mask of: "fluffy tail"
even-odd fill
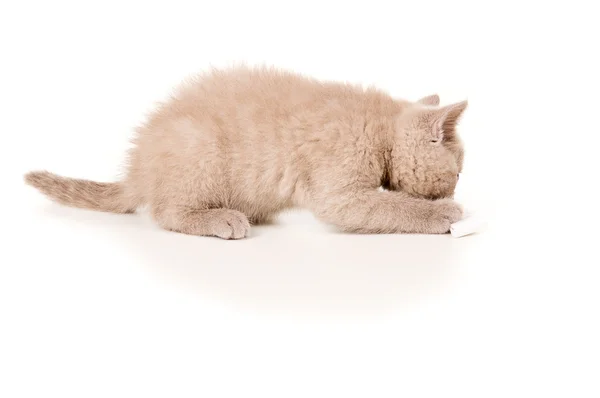
[[[118,213],[129,213],[134,212],[137,206],[137,202],[126,196],[122,184],[118,183],[102,183],[78,179],[68,178],[44,171],[35,171],[26,174],[24,178],[26,183],[36,188],[53,200],[61,204],[69,206],[100,211]]]

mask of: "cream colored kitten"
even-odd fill
[[[319,220],[338,226],[341,230],[363,233],[447,233],[451,223],[461,219],[462,209],[451,199],[463,161],[463,148],[454,127],[467,105],[466,101],[442,107],[436,94],[416,102],[394,99],[382,91],[332,82],[325,82],[274,69],[237,67],[225,70],[214,70],[182,85],[169,101],[161,105],[138,130],[129,157],[126,177],[117,183],[101,183],[62,177],[43,171],[27,173],[24,180],[58,202],[76,207],[127,214],[147,204],[155,221],[165,229],[190,234],[235,239],[247,237],[251,225],[268,221],[282,210],[293,207],[309,208]]]

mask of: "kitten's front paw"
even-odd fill
[[[432,202],[432,206],[430,216],[428,220],[428,224],[426,227],[428,233],[439,234],[449,233],[451,224],[460,220],[463,214],[463,208],[457,203],[450,199],[440,199]]]

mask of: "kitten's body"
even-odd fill
[[[343,84],[319,81],[272,69],[237,68],[212,72],[182,85],[170,101],[162,105],[138,131],[129,158],[127,176],[119,183],[98,183],[61,177],[45,172],[28,173],[25,180],[57,201],[72,206],[123,213],[132,212],[142,205],[149,205],[153,217],[163,228],[190,234],[237,238],[246,237],[251,223],[265,222],[287,207],[302,207],[311,210],[319,219],[336,225],[343,230],[368,233],[418,232],[423,233],[445,233],[461,215],[460,208],[450,199],[438,199],[451,196],[462,164],[462,148],[453,126],[466,106],[466,102],[442,108],[437,107],[438,96],[427,97],[416,103],[394,99],[381,91]],[[390,190],[378,190],[382,185]]]

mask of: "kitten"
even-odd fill
[[[463,164],[463,148],[455,126],[467,106],[466,101],[440,107],[438,95],[432,95],[415,102],[393,98],[380,90],[318,80],[271,68],[236,67],[208,72],[182,84],[168,102],[159,105],[143,126],[139,127],[128,158],[126,175],[121,182],[103,183],[62,177],[45,171],[29,172],[25,181],[59,203],[76,207],[119,213],[130,213],[144,205],[149,206],[152,217],[163,228],[181,233],[235,239],[247,237],[251,224],[266,223],[285,208],[300,207],[310,210],[319,219],[344,231],[363,233],[448,233],[451,224],[461,219],[462,209],[451,199]]]

